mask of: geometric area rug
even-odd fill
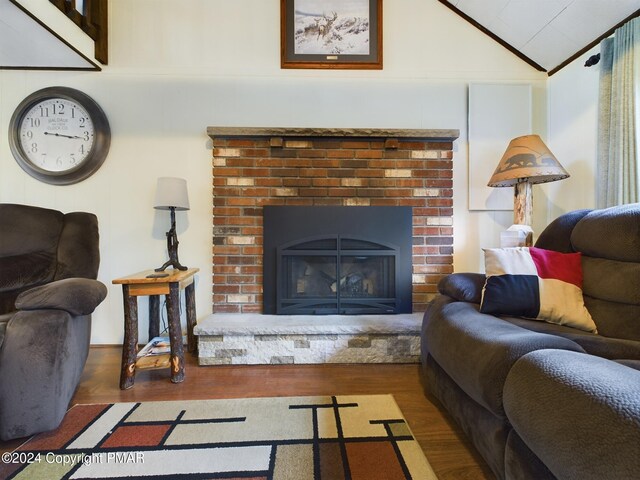
[[[37,480],[72,479],[128,479],[327,480],[430,480],[436,477],[391,395],[361,395],[357,396],[319,396],[75,405],[68,412],[60,427],[52,432],[36,435],[0,462],[0,478]]]

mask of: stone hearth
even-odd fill
[[[294,364],[339,363],[414,363],[419,361],[420,347],[419,335],[422,313],[412,314],[382,315],[327,315],[322,317],[302,315],[215,314],[199,323],[195,330],[198,340],[200,365],[255,364]]]

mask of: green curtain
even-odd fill
[[[604,39],[601,44],[599,107],[596,206],[602,208],[622,204],[640,202],[640,173],[638,155],[638,122],[640,94],[640,18],[636,18],[616,30],[613,38]]]

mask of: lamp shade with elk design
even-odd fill
[[[551,182],[569,177],[569,173],[567,172],[538,135],[527,135],[514,138],[510,142],[496,169],[488,183],[490,187],[510,187],[515,186],[514,207],[514,224],[531,225],[533,206],[531,184]]]

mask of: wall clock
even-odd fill
[[[82,92],[71,88],[55,86],[42,89],[31,94],[20,103],[12,116],[9,126],[9,144],[14,157],[22,169],[38,180],[51,184],[64,185],[80,182],[96,172],[105,160],[109,150],[111,137],[110,128],[107,118],[100,106],[90,97]]]

